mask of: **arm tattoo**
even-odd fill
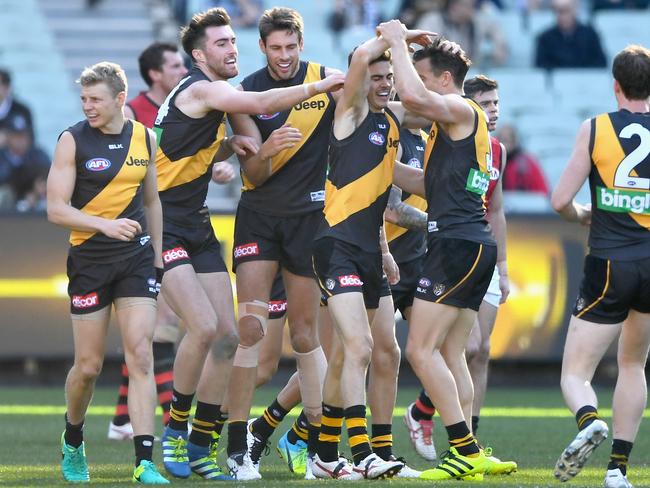
[[[396,224],[410,230],[425,230],[427,227],[427,213],[420,210],[405,203],[401,200],[402,190],[399,188],[393,185],[389,197],[388,207],[399,215]]]

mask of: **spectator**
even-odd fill
[[[499,25],[491,19],[490,15],[484,12],[477,16],[475,0],[446,0],[445,6],[442,12],[434,11],[424,14],[417,24],[417,28],[437,32],[452,41],[457,42],[471,59],[473,64],[478,66],[495,65],[503,65],[507,59],[508,51],[505,38]]]
[[[556,18],[556,24],[541,33],[537,39],[535,66],[546,69],[563,68],[583,68],[606,67],[606,58],[602,48],[599,36],[592,26],[584,24],[577,19],[577,0],[553,0],[552,5]]]
[[[17,201],[15,207],[17,211],[21,212],[46,211],[46,190],[49,168],[41,165],[28,165],[18,172],[18,176],[14,179],[17,190]]]
[[[591,4],[592,11],[607,10],[616,9],[620,10],[624,9],[627,10],[633,9],[638,10],[647,9],[650,4],[650,0],[593,0]]]
[[[526,151],[521,147],[516,129],[510,125],[504,124],[499,131],[498,138],[505,146],[507,153],[507,162],[502,178],[503,191],[521,191],[541,194],[545,196],[550,196],[549,188],[539,162],[534,156]]]
[[[410,29],[414,28],[419,19],[424,15],[430,12],[437,12],[442,10],[443,6],[443,0],[402,0],[397,15],[394,17],[398,18]]]
[[[0,69],[0,148],[5,145],[7,126],[11,125],[14,121],[18,121],[18,125],[24,125],[28,129],[31,139],[34,140],[34,135],[32,117],[30,109],[25,105],[15,100],[12,95],[11,84],[11,76],[8,70]]]
[[[11,120],[11,124],[6,127],[6,146],[0,150],[0,184],[8,185],[11,192],[12,201],[24,199],[33,189],[35,179],[42,174],[42,170],[48,171],[51,162],[49,157],[40,149],[34,146],[30,131],[25,119],[18,117]]]

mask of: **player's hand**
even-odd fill
[[[225,161],[219,161],[213,165],[212,172],[212,180],[216,183],[221,184],[225,184],[231,181],[235,178],[235,171],[233,167],[229,162]]]
[[[376,29],[377,34],[383,37],[388,43],[392,45],[406,40],[408,31],[405,25],[400,21],[395,19],[380,24]]]
[[[239,135],[233,135],[228,139],[230,147],[234,153],[239,155],[244,156],[248,153],[254,154],[259,151],[259,146],[255,138],[247,136]]]
[[[137,235],[143,232],[139,222],[126,218],[121,218],[116,220],[109,220],[107,219],[101,231],[104,234],[109,237],[123,241],[130,241]]]
[[[283,126],[273,131],[266,141],[264,143],[260,151],[263,158],[264,159],[272,158],[282,151],[293,147],[302,140],[302,135],[300,131],[289,124],[284,124]]]
[[[422,30],[413,29],[411,30],[407,30],[406,35],[406,42],[417,44],[423,47],[430,46],[433,42],[435,40],[433,39],[439,35],[435,32]]]
[[[316,87],[318,93],[333,92],[338,90],[342,88],[344,84],[345,78],[345,74],[338,72],[333,72],[328,75],[323,79],[315,83]]]
[[[443,40],[440,45],[444,51],[448,52],[452,54],[456,55],[462,52],[462,48],[458,43],[448,40]]]
[[[390,285],[396,285],[400,280],[400,275],[399,268],[393,257],[391,253],[382,253],[382,261],[384,273],[386,274]]]
[[[583,225],[588,226],[591,224],[591,217],[592,213],[591,204],[589,203],[583,205],[574,203],[575,211],[576,209],[577,218],[578,222]]]
[[[501,293],[501,297],[499,303],[501,304],[505,303],[510,293],[510,284],[509,279],[507,274],[505,275],[500,275],[499,280],[499,286]]]

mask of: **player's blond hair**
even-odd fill
[[[105,83],[109,88],[115,97],[121,92],[127,92],[128,85],[126,75],[124,71],[120,65],[112,62],[104,61],[85,68],[81,73],[77,81],[82,87],[91,86],[100,83]]]

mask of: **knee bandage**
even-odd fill
[[[252,368],[257,367],[258,363],[259,349],[261,345],[261,341],[266,333],[267,325],[268,304],[259,300],[255,300],[250,302],[242,302],[238,304],[238,317],[240,321],[245,317],[253,317],[259,321],[261,332],[261,338],[254,344],[250,346],[239,344],[233,361],[233,366],[248,368]]]
[[[307,353],[295,353],[296,357],[299,380],[303,406],[306,414],[315,416],[321,414],[323,385],[327,368],[327,361],[321,346]]]

